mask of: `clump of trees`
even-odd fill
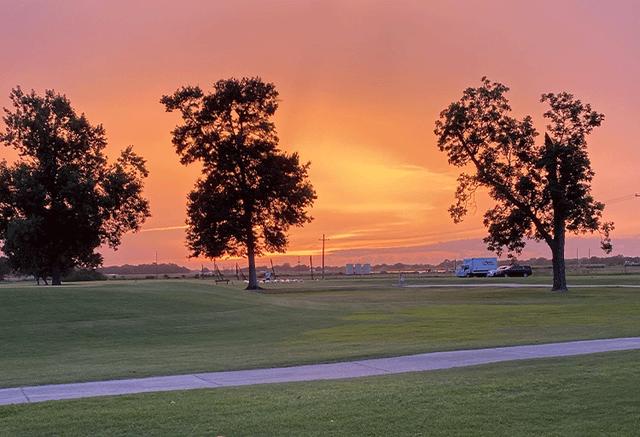
[[[10,93],[12,107],[4,110],[5,131],[0,132],[0,144],[15,149],[21,158],[13,164],[0,161],[0,248],[8,260],[0,271],[13,270],[60,284],[62,277],[74,269],[94,269],[103,262],[96,249],[103,244],[117,249],[125,233],[138,230],[150,213],[148,201],[143,197],[143,183],[148,174],[144,159],[127,146],[113,163],[103,154],[107,143],[104,127],[91,124],[84,114],[77,114],[66,97],[48,89],[42,96],[16,88]],[[543,117],[548,121],[542,142],[530,116],[513,117],[505,85],[483,78],[480,87],[466,89],[460,98],[442,111],[435,127],[439,149],[448,155],[449,163],[462,169],[454,202],[449,211],[455,222],[462,221],[477,190],[484,187],[497,204],[484,213],[487,247],[499,254],[520,255],[527,238],[546,242],[551,250],[554,277],[553,290],[567,290],[564,254],[566,233],[601,233],[603,250],[610,253],[613,223],[603,220],[604,204],[593,198],[590,187],[594,176],[587,149],[587,136],[604,121],[604,116],[567,92],[542,94],[541,101],[549,106]],[[284,252],[288,243],[287,232],[291,226],[301,226],[313,219],[308,212],[317,197],[308,177],[310,162],[301,162],[298,154],[281,151],[273,118],[278,108],[278,93],[274,85],[257,77],[217,81],[209,93],[194,85],[183,87],[160,100],[168,112],[179,112],[181,121],[172,132],[172,141],[183,165],[199,162],[203,173],[188,196],[187,219],[187,244],[193,257],[247,256],[249,268],[249,289],[258,289],[255,258],[266,252]]]
[[[10,92],[12,107],[5,110],[3,119],[6,129],[0,133],[0,143],[17,151],[20,159],[11,165],[4,160],[0,162],[0,232],[1,248],[13,268],[24,274],[32,274],[38,278],[52,277],[52,285],[60,285],[62,276],[76,267],[92,269],[101,264],[102,256],[95,251],[102,244],[117,249],[124,233],[136,231],[150,214],[148,201],[143,197],[143,183],[148,174],[144,159],[135,153],[131,146],[125,148],[114,162],[109,163],[104,153],[107,142],[104,128],[100,125],[92,125],[84,114],[77,114],[67,97],[50,90],[39,96],[33,91],[26,93],[18,87]]]
[[[106,281],[107,279],[106,275],[97,270],[93,269],[74,268],[63,277],[63,281],[68,282],[77,282],[100,281]]]
[[[189,273],[192,271],[184,266],[180,266],[174,263],[161,263],[157,264],[146,264],[132,265],[126,264],[119,266],[113,266],[101,267],[98,271],[104,274],[134,275],[137,274],[154,274],[177,273]]]
[[[563,291],[567,290],[564,253],[566,233],[601,233],[603,250],[608,253],[612,250],[610,238],[614,223],[603,221],[604,204],[595,200],[591,193],[591,185],[594,174],[587,151],[587,136],[603,122],[604,115],[593,110],[590,105],[565,92],[543,94],[540,101],[549,105],[544,117],[548,122],[542,143],[537,141],[538,133],[530,116],[519,119],[511,115],[511,108],[506,95],[509,89],[502,84],[483,78],[480,87],[466,89],[460,99],[452,103],[442,111],[435,127],[439,149],[447,154],[450,164],[465,170],[459,177],[455,203],[449,210],[454,222],[460,222],[467,213],[469,204],[478,188],[486,188],[497,205],[484,213],[484,223],[488,230],[488,236],[484,239],[489,249],[501,254],[505,249],[511,254],[519,254],[525,246],[525,239],[545,241],[551,250],[553,269],[553,290]]]
[[[180,88],[173,94],[162,97],[161,102],[168,112],[179,111],[183,121],[173,130],[173,142],[182,164],[202,163],[202,176],[188,197],[187,224],[187,244],[193,256],[219,257],[227,255],[248,257],[249,283],[247,289],[259,289],[254,258],[264,252],[283,252],[288,244],[287,230],[292,226],[300,226],[312,220],[307,211],[317,197],[308,177],[309,163],[301,163],[297,153],[287,153],[278,148],[279,142],[273,118],[278,106],[278,93],[274,85],[255,77],[249,78],[221,80],[215,83],[211,92],[206,93],[199,87],[188,86]]]

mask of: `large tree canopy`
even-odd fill
[[[279,141],[272,118],[278,107],[278,94],[273,84],[264,82],[259,78],[232,79],[216,81],[212,92],[206,93],[199,87],[184,87],[161,99],[167,111],[179,111],[183,122],[173,130],[173,143],[183,165],[199,161],[202,165],[202,177],[188,197],[187,242],[193,256],[219,257],[224,255],[247,256],[249,265],[249,290],[258,288],[254,257],[265,252],[283,252],[288,244],[287,232],[290,226],[300,226],[312,220],[307,211],[316,197],[308,178],[309,163],[301,164],[297,153],[289,154],[278,149]]]
[[[144,160],[129,147],[122,152],[115,162],[109,163],[104,153],[107,142],[104,129],[101,125],[92,126],[85,116],[77,114],[66,97],[48,89],[42,97],[34,92],[25,93],[19,87],[11,91],[12,109],[5,108],[4,123],[7,129],[0,133],[0,142],[18,151],[20,159],[11,165],[4,161],[0,162],[0,237],[2,248],[12,265],[20,271],[42,277],[51,276],[53,284],[59,284],[61,275],[76,266],[92,268],[101,264],[103,258],[94,250],[103,244],[117,249],[124,233],[137,230],[149,214],[149,204],[142,195],[143,181],[148,175]]]
[[[529,116],[519,119],[512,116],[506,86],[483,78],[481,87],[465,89],[461,99],[451,104],[441,113],[435,129],[440,150],[448,154],[449,164],[466,169],[459,177],[455,203],[449,210],[455,222],[461,221],[467,212],[468,206],[478,188],[485,187],[496,202],[496,206],[485,213],[483,222],[488,229],[488,236],[484,239],[489,249],[501,253],[506,249],[510,255],[520,253],[525,245],[525,239],[545,241],[552,251],[554,277],[553,290],[566,291],[564,254],[566,230],[573,233],[601,233],[603,250],[611,252],[610,232],[614,224],[602,220],[604,204],[595,200],[591,193],[591,183],[594,175],[588,155],[586,138],[605,117],[567,92],[543,94],[541,100],[550,107],[543,115],[548,121],[543,143],[535,142],[538,135]]]

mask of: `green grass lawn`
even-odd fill
[[[0,435],[92,435],[151,435],[256,436],[265,435],[344,436],[466,435],[481,436],[636,436],[640,427],[640,373],[638,369],[640,350],[566,358],[512,362],[461,369],[345,380],[161,393],[0,407]]]
[[[535,274],[527,278],[470,278],[442,277],[432,277],[420,275],[406,275],[407,284],[420,284],[424,283],[435,284],[441,283],[446,284],[487,283],[497,284],[506,283],[541,284],[548,285],[551,289],[552,277],[550,274]],[[640,284],[640,274],[567,274],[567,282],[569,286],[613,284]],[[400,277],[396,274],[396,278]]]
[[[49,383],[275,366],[467,348],[640,335],[640,289],[574,289],[565,295],[551,293],[543,289],[491,289],[393,288],[393,280],[376,278],[274,285],[290,292],[283,294],[256,294],[240,290],[239,285],[216,286],[210,282],[191,280],[119,281],[51,287],[0,286],[0,387]]]

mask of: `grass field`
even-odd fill
[[[40,404],[0,407],[0,435],[92,435],[151,435],[256,436],[264,435],[353,436],[379,435],[390,436],[420,435],[527,436],[635,436],[640,428],[640,393],[639,351],[556,359],[514,362],[460,369],[339,381],[252,386],[239,388],[189,391],[53,402]]]
[[[216,286],[210,282],[192,280],[120,281],[69,285],[61,287],[0,286],[0,387],[114,378],[275,366],[465,348],[640,335],[640,289],[598,288],[576,288],[564,295],[551,293],[545,289],[510,289],[498,287],[503,278],[493,279],[497,286],[491,289],[399,288],[392,286],[398,278],[374,278],[272,285],[287,294],[257,294],[240,290],[240,285]],[[638,276],[570,277],[573,284],[640,283]],[[410,283],[466,283],[466,280],[411,278]],[[526,278],[527,282],[545,280],[549,278]]]

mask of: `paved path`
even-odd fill
[[[41,402],[43,401],[152,392],[209,388],[302,381],[328,380],[452,368],[507,361],[551,357],[559,357],[613,351],[640,349],[640,337],[633,337],[520,346],[428,353],[388,358],[371,359],[348,362],[250,370],[203,373],[182,375],[63,384],[0,389],[0,405]]]

